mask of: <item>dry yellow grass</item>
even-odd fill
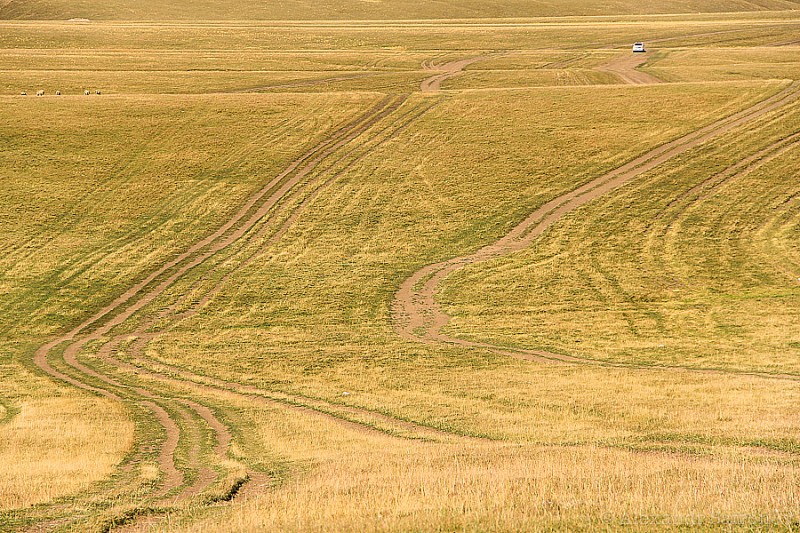
[[[458,335],[505,345],[540,347],[604,360],[779,373],[797,373],[799,273],[795,234],[797,230],[796,181],[798,150],[796,134],[800,118],[800,107],[795,103],[751,126],[730,135],[648,175],[647,179],[594,204],[558,227],[528,251],[488,266],[472,267],[454,277],[442,296],[457,317],[449,328]],[[755,160],[739,169],[729,170],[732,164],[752,156]]]
[[[290,531],[511,531],[552,527],[568,528],[616,527],[650,523],[681,526],[722,525],[790,524],[797,518],[789,511],[798,504],[797,484],[800,471],[792,458],[771,454],[747,458],[750,465],[745,474],[741,467],[741,456],[726,457],[724,450],[716,457],[685,458],[659,452],[641,453],[591,448],[488,447],[483,449],[424,445],[399,451],[386,447],[373,451],[356,450],[315,468],[311,475],[301,476],[256,502],[242,505],[230,518],[213,517],[186,528],[169,528],[178,531],[205,531],[216,528],[224,519],[227,531],[257,531],[267,529]]]
[[[46,392],[45,383],[22,370],[10,372],[6,366],[3,371],[3,382],[13,381],[15,390],[9,390],[8,383],[0,387],[0,396],[14,395],[15,416],[0,427],[0,511],[24,508],[90,489],[93,483],[103,480],[110,476],[133,444],[134,425],[125,409],[111,400],[91,398],[63,389]],[[30,389],[40,389],[38,394],[30,396]]]
[[[667,81],[704,80],[781,79],[800,79],[800,61],[797,56],[800,52],[800,40],[792,46],[722,49],[679,49],[667,52],[653,60],[648,67],[647,71]]]
[[[215,0],[196,1],[190,5],[176,5],[146,0],[112,0],[100,5],[84,0],[7,0],[0,7],[0,19],[66,19],[80,17],[103,20],[337,20],[433,19],[586,15],[618,15],[634,13],[708,13],[746,11],[751,12],[799,9],[795,0],[762,0],[758,3],[742,0],[657,0],[646,4],[629,0],[563,0],[557,3],[540,0],[497,0],[490,2],[475,0],[460,0],[446,3],[405,0],[325,0],[314,2],[295,0],[272,3],[257,2],[252,0],[237,0],[226,2]]]
[[[283,460],[279,485],[258,499],[210,513],[204,520],[155,530],[204,531],[225,523],[226,531],[255,531],[267,528],[284,531],[437,531],[442,530],[509,531],[550,526],[569,529],[640,524],[728,526],[732,525],[789,524],[796,520],[798,460],[790,450],[780,451],[756,443],[733,446],[733,441],[672,443],[605,446],[594,443],[548,446],[452,438],[439,443],[411,442],[380,435],[355,431],[329,421],[288,413],[282,409],[258,409],[246,408],[256,422],[254,431],[243,439],[246,450],[268,450],[269,457]],[[617,406],[664,406],[663,397],[653,393],[674,377],[612,373],[603,375],[578,372],[572,385],[609,383],[607,390],[591,392]],[[531,396],[553,397],[555,390],[571,386],[562,376],[544,369],[550,391],[526,389]],[[703,395],[710,401],[734,397],[730,390],[716,390],[709,378]],[[539,416],[543,431],[571,425],[563,418],[547,422]],[[740,396],[742,405],[760,402],[746,392]],[[632,394],[614,395],[614,388],[642,394],[637,401]],[[668,393],[672,398],[689,397],[688,389]],[[641,386],[653,377],[661,383],[648,390]],[[519,411],[516,420],[534,419],[538,416]],[[515,369],[521,376],[534,374],[529,367]],[[756,381],[739,383],[747,389],[760,387]],[[594,416],[609,421],[597,406]],[[688,412],[677,406],[676,420]],[[576,436],[592,433],[576,426]],[[694,405],[690,411],[700,413],[704,408]],[[559,442],[569,441],[569,437],[557,436]]]
[[[389,310],[398,284],[419,267],[473,250],[497,239],[538,206],[649,150],[784,90],[795,73],[790,49],[767,51],[798,28],[795,14],[540,20],[503,24],[430,23],[368,24],[153,23],[129,24],[0,23],[0,62],[5,90],[36,80],[78,88],[85,79],[107,84],[113,97],[1,98],[0,211],[5,239],[0,244],[0,421],[0,530],[55,523],[75,531],[105,530],[131,519],[134,528],[173,531],[410,531],[659,528],[791,528],[800,521],[798,382],[709,369],[795,371],[790,352],[768,353],[765,347],[796,344],[797,291],[777,287],[776,264],[800,264],[791,194],[796,150],[787,150],[743,179],[720,187],[712,202],[689,202],[685,193],[716,170],[797,132],[797,104],[666,163],[629,186],[578,211],[524,253],[466,270],[446,282],[440,299],[455,316],[450,334],[516,346],[543,346],[590,357],[609,352],[623,366],[545,365],[474,348],[409,342],[396,335]],[[112,329],[90,324],[97,338],[67,354],[61,345],[36,359],[92,387],[112,389],[122,403],[99,400],[29,376],[36,347],[83,320],[235,215],[240,204],[328,135],[391,94],[388,106],[347,142],[325,144],[270,190],[288,189],[254,224],[231,227],[232,241],[192,268],[171,267],[110,315],[142,302],[141,309]],[[714,57],[708,68],[681,71],[681,83],[626,88],[593,69],[639,38],[660,43],[645,68],[656,74]],[[411,94],[439,62],[486,55],[436,95]],[[253,88],[253,83],[317,79],[356,72],[364,77],[282,89],[292,94],[190,94]],[[643,226],[668,217],[667,239],[641,239]],[[682,286],[659,286],[663,268]],[[685,211],[669,207],[676,194],[691,204]],[[746,335],[736,328],[744,317],[755,317]],[[650,368],[666,362],[697,369]],[[727,356],[712,352],[723,341]]]

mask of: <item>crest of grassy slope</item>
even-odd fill
[[[0,19],[33,19],[46,20],[80,18],[104,20],[345,20],[424,19],[540,17],[580,15],[609,15],[671,13],[702,13],[798,9],[797,0],[761,0],[757,3],[745,0],[660,0],[649,2],[626,0],[562,0],[558,2],[543,0],[455,0],[422,2],[415,0],[321,0],[260,1],[252,0],[194,0],[190,2],[165,2],[153,0],[108,0],[104,2],[84,0],[7,0],[0,7]]]

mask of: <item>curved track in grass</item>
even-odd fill
[[[327,136],[246,200],[240,209],[219,229],[158,268],[85,321],[34,351],[34,363],[48,376],[137,409],[159,428],[162,436],[140,435],[141,444],[134,455],[136,463],[149,453],[161,472],[160,480],[139,502],[144,508],[167,510],[185,502],[204,502],[222,491],[225,499],[240,495],[250,498],[270,484],[263,473],[251,471],[229,455],[233,430],[220,420],[208,402],[209,394],[221,393],[291,409],[306,415],[324,417],[357,431],[378,432],[402,438],[433,440],[466,437],[361,408],[314,398],[271,391],[197,374],[144,357],[145,347],[164,333],[164,323],[172,324],[197,314],[223,287],[232,274],[254,261],[264,250],[278,242],[313,199],[345,171],[386,141],[393,138],[439,102],[428,98],[411,104],[407,95],[389,95],[366,112]],[[166,309],[154,314],[147,306],[195,269],[237,244],[264,241],[255,251],[246,253],[235,267],[224,272],[222,261],[207,273],[220,279],[185,311],[178,311],[189,299],[189,292]],[[144,313],[144,318],[132,334],[114,335],[115,328]],[[111,527],[137,528],[128,508],[119,519],[112,517]],[[443,73],[432,77],[441,80],[454,75],[456,67],[449,64]],[[104,490],[110,495],[126,491],[123,481]],[[72,521],[64,516],[38,524],[63,524]],[[180,465],[175,457],[182,443],[186,451]],[[123,343],[127,343],[124,360],[119,356]],[[142,527],[152,522],[154,518],[142,519]],[[96,354],[87,360],[86,353]]]
[[[636,54],[628,54],[617,57],[606,63],[596,68],[596,70],[612,74],[619,78],[623,83],[637,85],[657,84],[663,81],[645,72],[638,70],[638,67],[647,62],[648,54],[644,53],[638,53]]]
[[[448,80],[462,75],[465,69],[470,65],[484,59],[488,56],[477,56],[456,60],[441,64],[436,64],[427,62],[423,63],[423,68],[430,70],[435,70],[440,72],[422,81],[420,87],[420,91],[424,93],[435,93],[440,91],[442,83]]]
[[[800,85],[794,83],[781,92],[746,109],[649,151],[622,166],[548,202],[533,212],[502,238],[472,253],[423,267],[404,281],[396,293],[392,307],[392,319],[397,333],[407,340],[426,343],[437,343],[486,349],[493,352],[522,359],[543,362],[604,364],[624,367],[633,366],[582,358],[540,350],[530,350],[498,346],[487,343],[470,341],[449,336],[441,330],[450,322],[450,316],[439,306],[436,297],[444,280],[450,275],[466,266],[495,259],[525,249],[548,229],[566,215],[595,199],[610,193],[638,176],[655,168],[666,161],[686,152],[735,128],[751,122],[800,98]],[[799,376],[742,372],[763,377],[800,380]],[[734,172],[740,170],[753,161],[745,160],[740,166],[734,165]],[[618,64],[630,68],[636,61],[622,61]],[[690,369],[686,370],[717,373],[723,371]],[[783,149],[781,145],[766,150],[770,152]]]

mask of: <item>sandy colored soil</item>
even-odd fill
[[[628,53],[596,68],[597,70],[610,73],[620,78],[623,83],[640,85],[661,83],[661,80],[647,73],[637,70],[638,67],[647,62],[649,53]]]
[[[466,67],[485,58],[485,56],[477,56],[453,61],[439,65],[434,65],[427,63],[422,64],[424,68],[441,72],[426,79],[421,83],[420,90],[424,93],[434,93],[439,91],[443,82],[447,80],[461,75]]]

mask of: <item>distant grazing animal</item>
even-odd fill
[[[22,96],[27,96],[27,92],[24,91],[20,93]]]
[[[56,90],[55,95],[59,96],[57,95],[61,95],[61,91],[57,91]]]
[[[44,96],[45,92],[44,90],[38,90],[36,96],[42,97],[40,96]]]
[[[100,90],[96,90],[95,94],[97,95],[101,95],[101,91]]]
[[[90,96],[90,92],[89,90],[85,90],[84,93],[84,95],[88,96],[89,94]]]

